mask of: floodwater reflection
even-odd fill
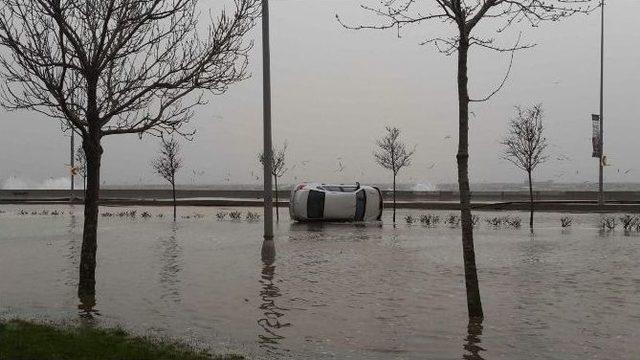
[[[62,270],[65,274],[65,285],[74,287],[77,286],[80,255],[81,243],[81,234],[77,233],[78,220],[72,209],[70,215],[69,223],[67,227],[67,233],[68,239],[66,246],[67,251],[65,257],[69,264]]]
[[[176,303],[181,302],[181,292],[179,275],[183,268],[183,250],[177,239],[177,234],[178,228],[176,223],[173,223],[171,230],[170,236],[166,237],[162,237],[159,244],[160,248],[159,252],[160,264],[159,280],[162,291],[161,298],[170,300]]]
[[[462,358],[466,360],[484,360],[480,352],[486,352],[486,349],[480,346],[481,342],[481,337],[483,330],[482,320],[473,320],[473,319],[469,321],[467,332],[467,336],[465,337],[463,347],[465,351]]]
[[[78,307],[80,320],[87,325],[94,325],[96,317],[100,316],[99,312],[96,308],[96,300],[95,295],[79,295],[79,302]]]
[[[371,240],[374,233],[373,238],[382,239],[382,234],[377,230],[382,228],[382,222],[358,223],[336,222],[294,222],[290,224],[289,240],[295,241],[306,240],[304,241],[315,240],[327,240],[332,242],[347,241],[362,241]]]
[[[322,222],[291,222],[290,225],[290,232],[303,232],[320,233],[324,230],[328,223]]]
[[[260,282],[261,285],[260,296],[261,303],[259,307],[262,313],[262,315],[257,322],[264,332],[258,335],[258,345],[269,353],[275,355],[281,355],[289,350],[281,348],[281,341],[286,338],[278,332],[280,329],[291,325],[290,323],[284,322],[282,318],[285,316],[289,309],[277,305],[276,300],[282,296],[281,290],[275,283],[276,268],[275,263],[275,254],[276,256],[275,244],[273,240],[264,240],[261,252],[261,256],[263,264]]]

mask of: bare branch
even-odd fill
[[[470,102],[485,102],[491,99],[495,95],[503,88],[507,81],[510,75],[512,69],[514,57],[516,51],[525,49],[533,47],[535,45],[519,45],[522,33],[520,33],[517,40],[515,45],[510,48],[501,48],[493,46],[490,42],[484,42],[478,39],[473,39],[470,45],[476,44],[483,47],[499,52],[510,52],[510,59],[508,68],[504,77],[500,84],[490,93],[486,97],[479,99],[469,99]]]
[[[33,110],[69,123],[84,136],[91,132],[95,138],[116,134],[152,134],[175,133],[187,136],[191,131],[181,129],[193,115],[193,108],[206,103],[204,93],[223,94],[230,85],[247,77],[247,54],[253,43],[244,41],[244,36],[253,26],[259,11],[259,0],[233,0],[232,9],[224,9],[211,23],[206,33],[200,34],[198,0],[1,0],[0,5],[0,45],[9,50],[0,54],[0,74],[5,80],[0,86],[4,107],[10,110]]]
[[[75,169],[78,173],[78,174],[84,178],[88,177],[87,176],[87,161],[85,153],[83,148],[82,147],[78,147],[75,154],[74,159],[75,157]]]
[[[387,134],[375,142],[379,150],[373,153],[376,162],[382,167],[391,171],[395,177],[403,167],[407,167],[411,165],[411,159],[415,152],[415,147],[409,150],[407,149],[405,144],[400,139],[400,131],[398,128],[387,126],[386,128]]]
[[[482,22],[490,22],[495,25],[495,33],[500,34],[513,25],[521,23],[536,27],[543,22],[556,21],[577,14],[586,14],[599,6],[592,4],[600,0],[383,0],[378,7],[362,5],[362,9],[383,20],[363,25],[351,25],[346,23],[337,15],[338,22],[347,29],[356,30],[372,29],[377,30],[396,29],[399,37],[402,28],[408,25],[438,21],[455,25],[458,34],[443,36],[431,35],[421,45],[431,44],[441,53],[448,56],[459,51],[461,46],[477,46],[494,51],[510,53],[510,62],[505,76],[496,89],[483,98],[470,101],[477,102],[487,101],[500,91],[506,83],[512,69],[515,52],[533,47],[535,44],[521,44],[521,32],[514,46],[507,47],[496,45],[494,37],[484,38],[476,33],[477,25]]]
[[[157,158],[153,160],[151,164],[155,172],[172,185],[175,186],[176,173],[183,167],[183,161],[180,155],[180,146],[177,140],[173,137],[169,138],[170,139],[161,138],[160,154]]]
[[[289,169],[286,165],[286,156],[288,145],[286,140],[281,148],[276,148],[272,149],[272,160],[271,158],[272,166],[272,175],[277,178],[281,178]],[[266,159],[263,153],[259,153],[258,158],[259,162],[264,166]]]
[[[547,140],[544,136],[544,131],[543,120],[544,114],[541,103],[530,108],[516,107],[516,116],[510,120],[508,134],[500,143],[505,146],[505,148],[502,158],[510,162],[515,166],[524,171],[531,173],[539,165],[545,162],[548,158],[545,152],[548,146]]]

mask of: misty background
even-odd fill
[[[385,125],[400,127],[407,145],[418,145],[412,166],[400,173],[399,182],[424,186],[456,182],[457,118],[456,55],[444,56],[431,47],[418,45],[431,35],[442,33],[442,23],[404,28],[399,39],[397,31],[350,31],[337,24],[336,13],[347,23],[375,22],[376,18],[360,9],[357,1],[329,0],[272,0],[271,7],[272,87],[274,145],[288,144],[288,172],[281,180],[284,184],[302,181],[387,183],[391,175],[376,165],[372,155],[376,139],[383,135]],[[588,16],[578,15],[558,23],[548,23],[539,28],[526,28],[522,40],[539,46],[516,53],[510,78],[500,93],[486,103],[472,104],[470,139],[470,176],[472,183],[523,182],[524,174],[500,158],[502,147],[499,143],[515,105],[544,104],[546,132],[550,145],[550,161],[536,170],[536,180],[581,183],[597,181],[597,159],[591,158],[591,113],[599,113],[600,20],[598,11]],[[250,60],[251,78],[230,88],[226,95],[209,98],[211,103],[198,109],[190,125],[198,131],[193,141],[181,141],[185,166],[178,177],[179,184],[260,184],[262,170],[256,157],[262,146],[262,86],[259,24],[251,34],[255,41]],[[604,151],[611,165],[605,169],[605,182],[640,182],[638,97],[640,77],[640,33],[634,14],[640,13],[640,0],[617,0],[607,4],[605,75]],[[69,134],[63,134],[58,121],[33,112],[0,112],[0,188],[36,187],[59,188],[68,187]],[[159,147],[157,138],[130,136],[104,137],[101,182],[106,185],[134,185],[162,183],[149,166]],[[475,48],[470,53],[470,90],[476,99],[487,94],[501,82],[509,63],[509,56]],[[513,43],[514,33],[504,35],[506,45]],[[202,1],[205,12],[210,1]]]

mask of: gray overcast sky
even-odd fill
[[[408,144],[418,144],[414,165],[401,175],[400,182],[431,184],[456,181],[455,155],[457,143],[456,59],[438,54],[432,47],[419,45],[433,29],[442,29],[443,24],[407,28],[399,39],[394,31],[348,31],[339,26],[334,16],[338,12],[345,21],[375,20],[359,10],[357,1],[274,0],[271,5],[274,142],[288,141],[291,166],[296,165],[282,181],[317,180],[331,182],[388,182],[388,174],[375,165],[371,156],[375,139],[381,135],[386,124],[400,127]],[[516,55],[511,77],[501,93],[487,103],[475,105],[471,128],[471,178],[473,182],[523,181],[522,175],[498,156],[502,147],[498,144],[515,104],[543,103],[546,111],[546,125],[553,155],[565,154],[571,160],[559,161],[555,159],[539,169],[537,179],[564,182],[581,182],[596,179],[597,162],[591,158],[590,114],[598,112],[599,56],[599,15],[593,14],[526,30],[523,39],[540,45]],[[181,183],[259,183],[255,176],[260,172],[256,155],[261,145],[261,79],[260,44],[257,40],[251,56],[252,78],[232,88],[226,95],[211,99],[210,104],[200,109],[191,124],[198,132],[194,142],[184,143],[185,166]],[[614,0],[608,6],[606,61],[605,151],[613,165],[606,170],[607,181],[640,182],[639,140],[640,118],[638,111],[640,72],[640,27],[634,15],[640,13],[640,0]],[[57,122],[34,113],[2,111],[0,133],[0,187],[11,175],[30,184],[40,184],[47,179],[67,176],[68,138],[64,137]],[[158,183],[149,165],[157,146],[156,138],[125,136],[105,138],[102,180],[107,184]],[[470,59],[470,81],[472,94],[484,94],[500,82],[508,64],[508,56],[474,49]],[[514,34],[507,34],[506,39],[512,42]],[[339,161],[345,170],[338,173]],[[259,31],[251,34],[258,40]]]

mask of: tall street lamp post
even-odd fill
[[[599,143],[600,147],[599,166],[599,186],[598,205],[603,206],[605,202],[603,182],[604,178],[603,169],[604,164],[603,125],[604,96],[603,91],[604,93],[604,29],[605,19],[604,14],[605,2],[602,0],[601,5],[601,47],[600,80],[600,114],[599,119],[600,123],[599,130]]]
[[[273,239],[273,205],[272,182],[271,173],[272,175],[272,144],[271,121],[271,97],[270,74],[270,57],[269,34],[269,13],[268,0],[262,0],[262,38],[263,60],[263,147],[264,160],[263,168],[264,172],[263,176],[264,184],[264,239]]]
[[[71,133],[70,140],[70,189],[71,191],[70,200],[73,200],[74,183],[75,171],[75,163],[74,159],[75,151],[75,146],[74,141],[75,135],[72,127],[70,126]]]

